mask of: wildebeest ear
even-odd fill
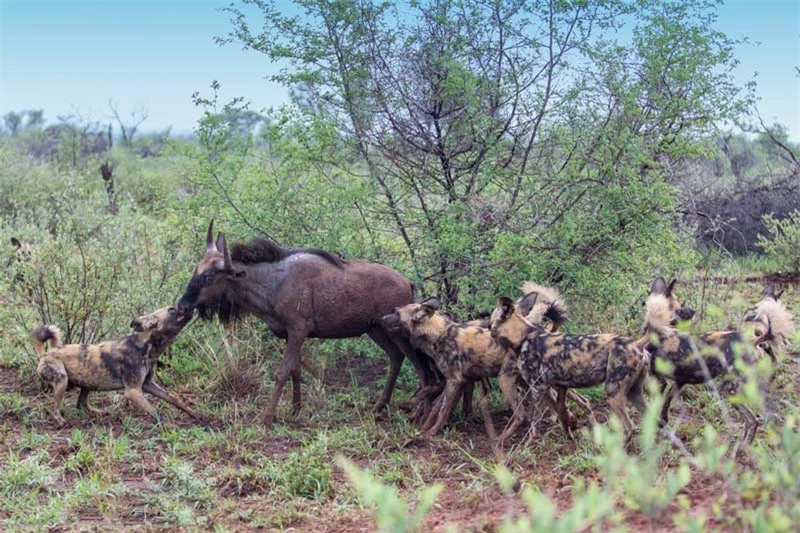
[[[218,247],[215,243],[213,239],[213,229],[214,219],[212,218],[210,222],[207,230],[206,243],[206,253],[209,253],[219,251]]]
[[[422,301],[421,305],[429,308],[433,310],[439,310],[441,305],[439,299],[435,297],[429,297]]]
[[[13,237],[11,239],[11,243],[15,250],[17,250],[21,248],[21,243],[17,238]]]
[[[651,287],[651,294],[655,294],[666,295],[667,289],[666,283],[663,277],[659,276],[653,283]]]
[[[774,293],[774,298],[776,301],[779,300],[779,299],[784,292],[785,290],[785,288],[779,292],[775,294]]]
[[[666,296],[668,297],[672,296],[673,291],[677,280],[676,278],[673,278],[668,285],[666,291]]]
[[[538,298],[539,293],[534,291],[534,292],[529,293],[522,298],[517,306],[520,316],[527,316],[533,308]]]

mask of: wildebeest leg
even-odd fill
[[[306,337],[305,333],[300,334],[293,332],[288,332],[287,345],[280,365],[276,373],[276,381],[268,409],[263,413],[263,424],[268,428],[272,426],[274,422],[274,416],[284,387],[286,382],[292,373],[301,368],[301,360],[302,346]],[[300,396],[299,381],[295,384],[297,388],[293,400],[299,402],[294,406],[299,409]]]
[[[193,418],[200,420],[204,420],[204,417],[196,412],[179,399],[166,390],[153,382],[149,381],[143,384],[142,390],[147,393],[157,397],[167,402],[183,411]]]
[[[77,401],[77,408],[82,409],[88,413],[94,416],[102,416],[106,414],[105,411],[93,407],[88,404],[88,398],[91,390],[82,387]]]
[[[403,360],[405,356],[399,345],[380,327],[376,327],[369,330],[367,334],[374,342],[380,346],[389,357],[390,361],[390,369],[381,399],[375,407],[374,411],[381,411],[387,407],[391,398]],[[423,386],[425,385],[423,375],[425,370],[419,369],[418,362],[414,365],[420,376],[420,380]]]
[[[436,435],[444,426],[447,422],[454,405],[458,398],[463,385],[463,381],[454,379],[450,379],[447,383],[441,399],[441,404],[435,424],[426,429],[426,435],[431,436]]]

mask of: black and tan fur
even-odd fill
[[[652,339],[647,348],[652,354],[651,373],[662,382],[662,391],[667,379],[673,382],[666,394],[661,416],[662,426],[667,423],[671,402],[680,395],[680,389],[686,385],[704,384],[730,373],[734,378],[720,387],[720,391],[727,396],[738,392],[741,380],[735,368],[735,361],[738,355],[745,364],[751,365],[755,363],[757,356],[756,346],[761,340],[752,336],[761,323],[748,318],[741,324],[745,329],[708,332],[697,335],[692,335],[678,331],[675,327],[675,319],[681,315],[679,311],[683,306],[674,294],[674,282],[667,286],[660,276],[653,284],[646,305],[644,332]],[[742,404],[735,404],[736,408],[742,417],[745,427],[742,441],[745,445],[751,442],[758,428],[758,420],[750,408]],[[760,315],[753,314],[752,319]]]
[[[438,433],[447,421],[459,394],[475,381],[480,380],[484,382],[484,393],[487,388],[486,379],[497,376],[508,350],[494,340],[489,329],[481,325],[484,321],[473,321],[466,323],[456,322],[451,314],[440,309],[439,299],[429,298],[421,303],[411,304],[399,308],[393,313],[384,317],[384,324],[388,327],[401,327],[414,347],[431,357],[444,377],[446,384],[433,409],[423,424],[423,429],[432,435]],[[492,437],[494,433],[485,394],[480,401],[488,434]],[[564,322],[544,308],[539,319],[543,321],[545,314],[549,314],[553,325]],[[511,409],[516,408],[518,399],[514,396],[514,402],[508,402]],[[435,394],[440,391],[430,391]]]
[[[780,358],[790,345],[790,337],[795,331],[795,320],[793,316],[779,299],[784,291],[777,292],[773,284],[767,284],[762,291],[762,299],[753,307],[745,311],[739,330],[743,332],[749,332],[749,340],[758,346],[759,350],[769,356],[773,364],[777,364]]]
[[[66,423],[60,412],[65,391],[77,387],[81,388],[76,406],[95,416],[104,413],[89,405],[88,398],[91,391],[124,390],[125,397],[158,421],[157,411],[144,396],[144,391],[177,407],[196,419],[203,419],[200,415],[153,381],[157,366],[158,358],[167,348],[191,319],[191,315],[180,315],[175,308],[163,308],[135,319],[131,325],[136,332],[116,339],[93,344],[62,344],[60,330],[54,325],[44,325],[32,332],[31,337],[36,351],[40,358],[37,371],[41,379],[53,388],[55,400],[53,416],[59,427]],[[45,344],[49,340],[51,348],[45,352]]]
[[[644,348],[647,338],[635,339],[612,334],[570,335],[549,332],[539,325],[532,324],[524,318],[536,304],[538,292],[527,295],[516,305],[510,298],[501,297],[491,317],[491,333],[509,352],[501,370],[500,384],[506,394],[509,389],[516,390],[517,379],[520,375],[531,391],[533,404],[537,405],[543,400],[558,413],[565,432],[572,439],[565,401],[568,389],[588,387],[604,383],[609,405],[622,422],[627,444],[632,435],[633,425],[626,411],[627,402],[631,401],[640,411],[644,410],[643,384],[647,373],[649,358]],[[506,431],[501,440],[522,422],[521,415],[516,415],[516,420]],[[548,393],[551,386],[558,392],[555,402]]]

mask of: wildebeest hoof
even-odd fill
[[[380,401],[374,406],[373,411],[375,413],[381,413],[381,412],[386,410],[388,406],[388,403],[384,401]]]

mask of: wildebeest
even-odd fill
[[[271,425],[285,383],[291,376],[293,384],[293,408],[298,411],[301,406],[300,376],[301,372],[301,348],[306,338],[339,338],[356,337],[365,333],[385,351],[390,359],[390,372],[377,410],[388,405],[404,357],[410,357],[424,386],[432,381],[430,362],[413,351],[406,341],[385,331],[380,317],[413,300],[413,286],[408,279],[390,268],[376,263],[348,261],[318,249],[286,249],[267,239],[255,238],[246,243],[235,243],[230,250],[223,234],[213,241],[213,219],[207,230],[206,251],[178,303],[181,312],[189,313],[196,309],[203,320],[216,316],[224,323],[246,314],[255,315],[265,322],[274,334],[288,341],[282,361],[276,373],[276,382],[270,403],[263,416],[265,425]]]
[[[632,436],[633,425],[626,411],[627,400],[631,401],[640,411],[644,410],[643,386],[649,360],[647,352],[643,349],[648,339],[633,339],[611,334],[570,335],[548,332],[543,327],[532,324],[524,318],[535,304],[538,294],[533,292],[516,304],[509,298],[500,297],[491,318],[491,332],[498,342],[509,349],[509,356],[503,364],[501,375],[521,376],[530,388],[534,406],[543,400],[558,414],[565,432],[571,439],[572,435],[567,414],[565,401],[568,389],[588,387],[604,383],[609,405],[623,424],[626,445]],[[549,394],[550,386],[557,391],[557,399],[554,403]]]
[[[203,419],[200,415],[153,381],[159,357],[174,340],[190,319],[192,315],[185,314],[179,317],[176,308],[163,308],[135,319],[131,325],[137,332],[120,338],[95,344],[76,344],[62,345],[60,329],[52,325],[41,326],[30,334],[39,359],[37,370],[39,377],[53,388],[55,402],[53,416],[59,427],[65,423],[60,411],[64,394],[70,388],[77,387],[81,389],[76,406],[96,416],[104,413],[88,404],[89,393],[93,391],[124,390],[127,399],[158,420],[157,412],[144,396],[144,392],[160,398],[177,407],[196,419]],[[45,344],[49,340],[51,347],[45,352]]]
[[[653,284],[646,305],[644,332],[652,338],[647,348],[651,355],[651,373],[661,381],[663,391],[666,378],[673,382],[667,392],[661,415],[661,425],[668,423],[668,415],[671,402],[680,395],[680,389],[687,384],[703,384],[730,373],[734,374],[732,380],[720,387],[720,391],[727,396],[738,392],[742,380],[733,366],[738,355],[747,366],[756,363],[756,347],[767,331],[761,321],[762,315],[755,313],[745,316],[741,330],[728,330],[703,333],[695,336],[678,331],[674,326],[676,318],[681,318],[682,313],[677,311],[683,307],[674,295],[673,284],[667,285],[660,276]],[[741,403],[736,403],[735,407],[741,415],[745,426],[742,442],[746,445],[751,442],[758,428],[758,419],[749,407]],[[764,327],[759,338],[745,333],[746,329],[754,332]]]

